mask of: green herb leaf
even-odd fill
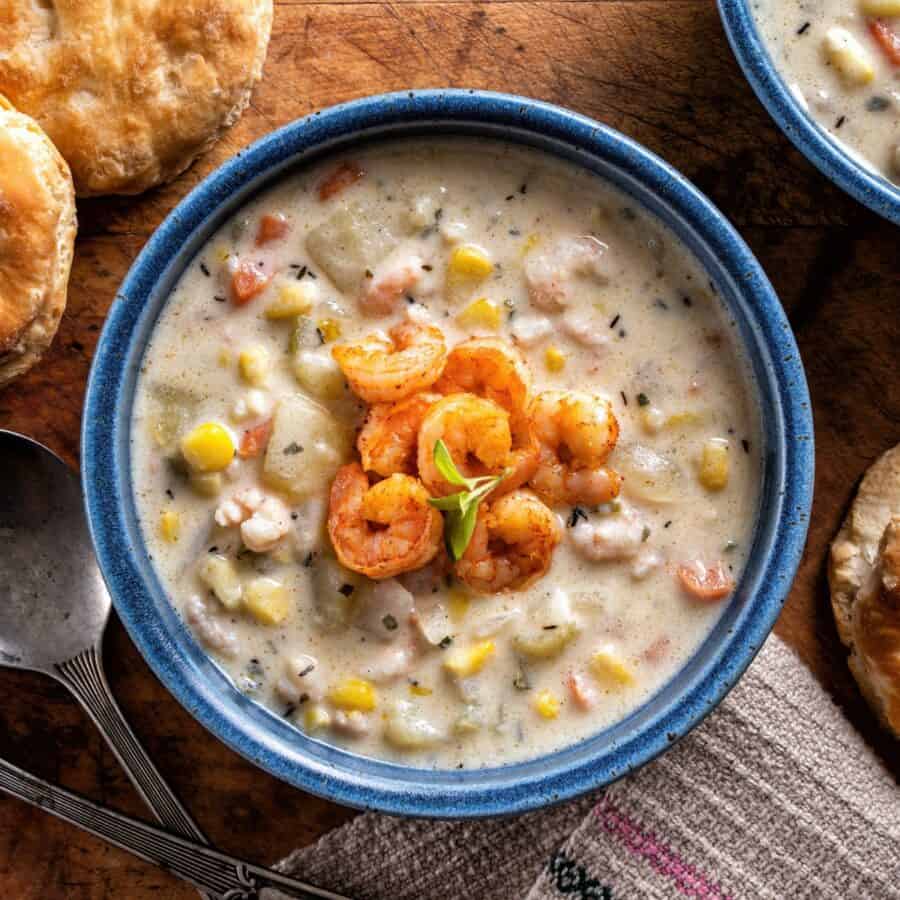
[[[445,479],[452,484],[469,487],[470,479],[465,478],[458,470],[443,440],[439,440],[435,443],[433,455],[434,462],[438,470]]]
[[[452,484],[461,485],[467,489],[448,496],[429,498],[429,504],[445,513],[445,526],[448,550],[454,560],[459,560],[465,552],[471,539],[477,520],[478,508],[482,500],[505,478],[511,473],[509,469],[496,476],[483,476],[475,478],[467,478],[459,472],[443,440],[438,440],[434,447],[434,463],[443,477]]]

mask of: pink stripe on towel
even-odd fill
[[[643,858],[660,874],[672,879],[682,895],[709,900],[727,900],[727,896],[711,881],[695,868],[682,860],[676,852],[651,833],[644,830],[605,797],[594,810],[597,821],[607,834],[620,840],[633,855]]]

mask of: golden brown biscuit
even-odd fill
[[[200,154],[206,151],[239,116],[249,101],[252,86],[261,73],[272,22],[272,0],[54,0],[53,4],[28,0],[6,0],[0,4],[0,88],[19,109],[35,117],[69,163],[80,197],[107,193],[134,194],[179,175]]]
[[[888,728],[900,737],[900,444],[883,455],[869,470],[863,479],[849,514],[831,548],[829,571],[832,606],[841,639],[850,650],[849,665],[863,693]]]
[[[67,285],[72,258],[76,228],[74,187],[68,166],[47,136],[33,119],[17,111],[0,94],[0,387],[28,370],[41,356],[53,339],[66,304]]]

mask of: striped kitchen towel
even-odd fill
[[[774,635],[728,698],[694,732],[661,757],[598,795],[514,818],[468,822],[427,822],[366,814],[285,859],[282,869],[360,900],[471,900],[526,897],[530,900],[617,900],[627,898],[843,898],[878,900],[900,897],[900,792],[894,780],[793,653]]]

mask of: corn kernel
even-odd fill
[[[452,280],[469,281],[481,281],[485,279],[493,272],[494,266],[485,252],[477,246],[468,244],[456,247],[452,253],[448,265],[448,278]]]
[[[342,330],[340,322],[334,319],[320,319],[317,324],[317,331],[324,343],[329,343],[337,339],[341,336]]]
[[[238,363],[240,374],[243,380],[251,385],[260,385],[265,382],[270,366],[269,354],[262,345],[253,345],[242,350],[239,356]]]
[[[537,692],[533,700],[533,706],[540,716],[546,719],[554,719],[558,716],[560,708],[560,700],[553,692],[548,689],[544,689]]]
[[[260,577],[252,580],[244,587],[243,596],[243,603],[246,610],[261,624],[274,626],[282,624],[287,618],[290,611],[290,596],[285,586],[276,580],[265,577]]]
[[[160,531],[162,538],[168,542],[173,543],[177,541],[180,533],[180,517],[178,513],[170,510],[163,512],[160,517]]]
[[[471,599],[467,591],[463,588],[455,586],[448,591],[448,610],[451,621],[457,623],[462,621],[468,612]]]
[[[729,444],[727,440],[721,439],[710,439],[703,446],[698,477],[702,486],[710,491],[718,491],[723,489],[727,486],[729,478]]]
[[[446,671],[459,678],[466,678],[476,674],[481,670],[495,651],[495,644],[491,639],[475,643],[468,648],[452,650],[445,656],[443,664]]]
[[[331,716],[325,708],[319,705],[315,704],[307,707],[304,716],[304,724],[306,732],[313,732],[328,727],[331,723]]]
[[[318,287],[314,282],[308,280],[300,282],[294,281],[286,282],[280,286],[276,299],[265,309],[265,317],[270,320],[279,320],[291,318],[306,314],[310,311],[318,296]]]
[[[235,453],[234,441],[229,431],[219,423],[207,422],[197,426],[183,438],[180,445],[183,457],[192,470],[202,472],[214,472],[224,470],[233,460]]]
[[[868,53],[865,48],[853,34],[841,27],[832,27],[826,32],[823,42],[824,53],[846,82],[852,85],[863,85],[872,81],[875,75],[875,70]]]
[[[415,696],[429,696],[433,693],[432,689],[418,683],[411,683],[409,686],[409,692]]]
[[[528,254],[540,244],[541,240],[539,234],[531,233],[526,239],[522,247],[522,254],[523,256]]]
[[[483,297],[472,302],[458,315],[457,320],[462,327],[475,328],[485,328],[496,330],[501,325],[501,314],[498,305]]]
[[[365,712],[373,710],[377,703],[377,695],[373,684],[365,679],[350,677],[335,685],[329,691],[328,698],[336,707],[346,710],[357,710]]]
[[[691,426],[701,424],[703,420],[703,416],[697,412],[691,411],[682,411],[668,416],[665,423],[669,427],[674,427]]]
[[[545,352],[545,362],[547,369],[551,372],[560,372],[565,367],[566,359],[565,355],[556,346],[549,346]]]
[[[221,472],[202,473],[192,472],[189,478],[189,482],[192,489],[201,496],[206,497],[215,497],[220,493],[223,486],[224,480]]]
[[[900,0],[861,0],[860,4],[860,10],[864,15],[876,17],[900,17]]]
[[[630,669],[615,652],[608,648],[604,648],[594,652],[590,658],[589,663],[591,672],[598,680],[623,686],[634,684],[634,675]]]

